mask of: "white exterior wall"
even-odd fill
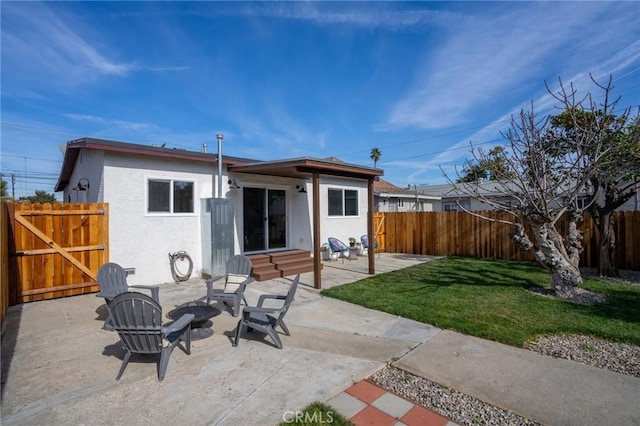
[[[388,212],[395,211],[391,209],[391,202],[397,202],[401,197],[403,200],[403,206],[398,205],[396,212],[416,212],[415,201],[415,196],[400,197],[396,196],[387,197],[385,196],[376,196],[374,204],[377,212]],[[417,210],[427,212],[434,211],[434,206],[435,200],[427,199],[420,199],[419,202],[422,206],[422,210]],[[397,201],[390,201],[395,200]]]
[[[242,242],[244,234],[243,223],[243,188],[247,187],[280,190],[284,190],[286,194],[286,222],[287,249],[296,249],[313,250],[312,233],[312,206],[311,185],[301,179],[236,173],[231,176],[241,188],[227,191],[226,197],[234,200],[234,211],[236,228],[235,237],[235,253],[242,253]],[[299,193],[295,185],[304,185],[308,193]]]
[[[636,193],[634,196],[616,210],[620,211],[640,211],[640,193]]]
[[[367,234],[367,215],[368,211],[367,200],[367,181],[363,180],[347,179],[343,179],[331,177],[322,177],[320,184],[320,232],[321,238],[320,245],[327,243],[328,237],[334,237],[342,241],[343,243],[348,244],[348,238],[353,237],[359,243],[361,235]],[[328,216],[328,189],[334,189],[341,189],[358,190],[358,216]]]
[[[63,192],[63,202],[77,203],[78,202],[103,202],[103,168],[104,160],[103,151],[81,149],[76,164],[67,186]],[[81,191],[73,190],[82,178],[84,183],[89,181],[89,187],[87,191]]]
[[[200,198],[211,198],[216,171],[210,165],[185,161],[152,159],[142,156],[132,156],[106,153],[104,161],[104,188],[103,199],[109,202],[109,214],[110,227],[109,232],[110,260],[119,264],[125,268],[135,268],[135,274],[128,276],[128,284],[155,284],[173,281],[168,254],[181,250],[186,250],[192,259],[194,265],[192,276],[198,276],[202,267],[200,219]],[[194,213],[170,214],[147,213],[147,181],[150,178],[182,180],[194,182]]]

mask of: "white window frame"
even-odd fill
[[[196,187],[197,183],[194,179],[158,177],[146,177],[145,182],[145,214],[148,216],[196,216],[196,201],[195,196],[197,192]],[[150,195],[149,190],[149,184],[152,182],[169,182],[169,211],[150,211],[149,208]],[[192,212],[174,212],[174,192],[175,194],[174,186],[175,182],[183,182],[192,184]]]
[[[443,202],[442,205],[442,211],[445,212],[450,212],[459,211],[460,209],[456,202]]]
[[[591,197],[585,196],[578,196],[576,200],[576,204],[579,210],[584,211],[586,206],[589,204],[590,198]]]
[[[328,217],[359,217],[360,213],[360,209],[359,202],[360,202],[359,191],[358,189],[338,188],[327,188],[327,213]],[[341,192],[341,214],[332,214],[330,210],[331,197],[328,195],[332,191]],[[346,214],[347,192],[355,193],[356,197],[355,205],[356,209],[356,214]]]

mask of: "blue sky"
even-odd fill
[[[302,157],[324,158],[334,156],[351,163],[372,166],[371,149],[377,146],[383,153],[377,167],[384,168],[386,179],[397,185],[446,183],[440,167],[450,172],[469,156],[469,143],[487,147],[505,143],[499,132],[507,129],[510,115],[533,104],[539,114],[554,113],[554,103],[546,92],[545,81],[555,88],[560,77],[584,92],[595,89],[589,82],[589,72],[602,82],[613,74],[616,95],[622,96],[620,107],[640,105],[640,3],[636,2],[261,2],[64,2],[46,3],[1,1],[1,170],[9,182],[11,173],[16,175],[15,196],[32,195],[37,188],[52,192],[62,161],[59,145],[84,136],[145,144],[162,144],[199,151],[204,142],[212,153],[217,150],[216,133],[224,133],[223,154],[266,160]]]

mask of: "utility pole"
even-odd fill
[[[12,197],[15,201],[15,173],[13,173],[11,174],[12,186]]]

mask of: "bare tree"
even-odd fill
[[[605,93],[605,100],[600,108],[587,110],[577,109],[567,109],[560,114],[552,117],[552,125],[557,137],[562,143],[562,149],[575,150],[572,144],[578,134],[601,133],[605,136],[602,145],[597,144],[589,150],[597,154],[596,150],[601,148],[604,152],[602,158],[591,178],[584,201],[587,206],[587,210],[598,228],[598,275],[619,277],[615,254],[614,211],[640,192],[640,131],[639,110],[632,116],[630,107],[618,113],[614,110],[620,98],[609,101],[609,96],[612,86],[612,78],[605,86],[591,79]],[[603,134],[599,129],[606,129]],[[558,148],[552,148],[551,153]]]
[[[508,141],[508,148],[499,154],[499,160],[508,172],[497,176],[495,180],[483,183],[465,182],[452,183],[458,190],[495,208],[509,213],[511,220],[502,221],[514,227],[511,236],[517,247],[532,252],[538,262],[552,273],[552,287],[558,297],[573,299],[582,281],[579,265],[579,259],[582,248],[582,234],[577,226],[582,219],[582,210],[578,203],[579,197],[589,190],[591,180],[607,153],[605,143],[605,129],[595,129],[591,132],[573,132],[570,149],[561,149],[567,139],[561,139],[551,126],[550,117],[539,118],[531,106],[529,111],[522,110],[518,117],[512,117],[510,129],[501,135]],[[558,93],[549,92],[560,102],[562,110],[592,110],[595,106],[590,94],[580,99],[572,84],[567,87],[561,80]],[[496,151],[488,152],[472,147],[471,151],[474,161],[481,165],[496,160]],[[567,220],[566,235],[561,234],[559,225],[561,220]],[[499,198],[486,196],[487,190],[500,194]]]

